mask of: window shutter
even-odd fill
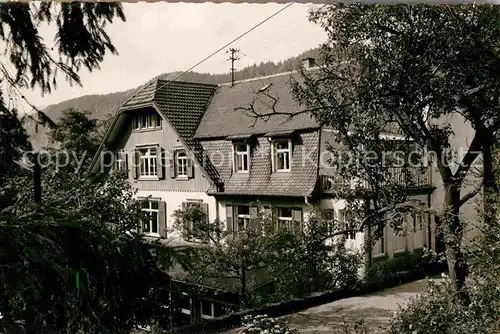
[[[128,171],[129,173],[128,166],[128,154],[124,153],[123,154],[123,167],[124,171],[128,177]]]
[[[134,153],[133,157],[132,176],[134,179],[138,179],[139,173],[139,152],[136,150]]]
[[[273,224],[278,232],[279,229],[278,222],[278,209],[277,207],[273,207],[272,210],[272,220]]]
[[[209,208],[208,203],[202,203],[202,207],[201,208],[203,213],[204,213],[207,224],[210,223],[209,214]]]
[[[163,179],[164,177],[164,151],[161,147],[160,149],[159,147],[157,159],[156,160],[156,164],[158,177],[159,179]]]
[[[272,219],[272,211],[271,207],[266,207],[265,206],[264,211],[265,216],[271,219]]]
[[[252,231],[252,229],[257,229],[258,227],[259,221],[258,223],[257,218],[259,211],[259,207],[257,206],[250,206],[249,212],[250,214],[250,222],[249,227]]]
[[[194,176],[194,171],[193,160],[189,158],[187,160],[187,177],[189,178],[193,178]]]
[[[185,212],[187,208],[188,207],[187,202],[182,202],[181,207],[182,207],[182,211]],[[185,221],[183,223],[185,229],[187,230],[189,228],[188,223],[189,222]]]
[[[295,224],[293,224],[299,227],[299,231],[303,230],[302,229],[302,209],[298,208],[299,209],[293,209],[292,212],[292,218]]]
[[[166,233],[167,228],[166,223],[166,202],[162,201],[159,201],[158,204],[159,204],[158,223],[158,231],[161,237],[166,237],[167,235],[167,231]]]
[[[275,152],[274,147],[275,145],[273,140],[270,144],[271,148],[271,172],[275,172],[276,168],[275,163]]]
[[[111,171],[115,169],[115,164],[111,165],[112,162],[116,155],[108,151],[104,151],[103,153],[100,153],[104,156],[102,160],[104,165],[106,168],[110,167],[109,170]]]
[[[252,218],[257,216],[258,214],[258,206],[250,206],[250,217]]]
[[[176,176],[175,163],[175,159],[170,159],[169,167],[170,169],[170,176],[171,178],[175,178]],[[174,156],[175,158],[175,153]]]
[[[231,205],[226,205],[226,227],[228,232],[233,233],[233,206]]]

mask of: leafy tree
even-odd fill
[[[87,111],[81,111],[73,108],[64,111],[62,116],[57,122],[50,134],[50,139],[52,143],[57,144],[56,154],[67,153],[66,157],[71,166],[78,168],[82,171],[84,171],[96,153],[100,143],[100,139],[97,133],[98,129],[97,120],[90,118],[91,113]],[[75,166],[75,163],[80,165]]]
[[[43,3],[4,3],[0,5],[0,14],[1,20],[0,39],[11,46],[6,50],[5,57],[16,70],[15,76],[6,75],[6,79],[15,87],[40,87],[43,92],[49,92],[56,87],[58,70],[62,72],[71,81],[80,83],[77,72],[83,67],[90,71],[98,69],[107,52],[116,53],[116,50],[105,30],[106,24],[111,23],[117,18],[125,20],[121,5],[117,3],[92,3],[70,2],[65,3],[45,2]],[[41,25],[55,23],[57,28],[54,46],[46,45],[39,31]],[[4,74],[9,74],[7,64],[1,63]],[[55,48],[59,56],[57,60],[51,52]]]
[[[205,247],[198,248],[187,268],[191,279],[200,282],[218,282],[221,288],[232,288],[230,281],[237,280],[242,307],[252,305],[286,300],[310,294],[314,292],[351,287],[357,283],[360,258],[358,252],[345,250],[345,238],[340,237],[336,239],[331,238],[329,227],[334,228],[335,222],[326,220],[315,214],[304,224],[304,231],[295,231],[276,228],[276,223],[262,210],[254,210],[247,227],[234,234],[224,229],[224,225],[220,222],[209,223],[201,210],[196,207],[187,207],[174,211],[175,227],[180,230],[185,238],[195,241],[202,241],[206,243]],[[266,275],[273,284],[273,292],[248,292],[248,279],[253,271],[257,275]],[[259,208],[259,204],[253,207]]]
[[[20,171],[21,168],[19,164],[25,151],[30,149],[31,145],[28,140],[28,137],[17,116],[17,110],[7,110],[4,106],[0,95],[0,184],[2,184],[11,176]],[[4,188],[4,192],[0,192],[0,210],[12,204],[12,198],[16,191],[14,188]]]
[[[269,226],[270,222],[269,218],[260,213],[251,217],[251,226],[240,230],[234,234],[224,229],[222,222],[218,221],[209,222],[205,214],[197,206],[191,206],[174,211],[173,216],[175,220],[174,227],[179,230],[186,239],[205,242],[206,246],[197,250],[192,258],[189,268],[191,279],[198,282],[209,281],[217,281],[226,287],[234,288],[231,284],[223,282],[236,281],[242,308],[247,305],[248,299],[248,284],[247,280],[250,272],[266,267],[264,260],[264,239],[272,230]],[[263,235],[262,231],[268,231]]]
[[[100,138],[96,137],[97,124],[97,120],[90,118],[91,113],[87,111],[81,111],[72,107],[71,109],[63,111],[63,115],[58,121],[51,134],[51,140],[55,143],[59,143],[59,149],[72,150],[80,154],[85,152],[92,157],[97,150],[97,147],[100,142]]]
[[[137,203],[133,200],[130,185],[116,173],[105,184],[69,170],[56,170],[50,166],[43,170],[42,177],[43,196],[41,203],[32,203],[32,173],[29,168],[30,158],[25,156],[23,169],[17,169],[7,178],[4,172],[17,161],[30,146],[15,111],[7,109],[2,102],[0,116],[1,128],[2,162],[0,190],[2,197],[10,196],[12,200],[0,208],[0,254],[2,265],[0,269],[0,330],[14,333],[21,327],[28,333],[65,332],[106,333],[128,333],[137,325],[160,321],[168,325],[175,311],[169,306],[168,276],[159,270],[148,248],[139,235],[129,232],[130,228],[141,223],[144,217]],[[125,20],[120,3],[46,2],[42,3],[0,3],[0,39],[8,45],[0,64],[2,82],[20,94],[20,89],[39,87],[43,93],[50,93],[56,86],[58,73],[62,72],[70,82],[80,83],[78,73],[82,66],[90,71],[98,69],[107,52],[117,53],[104,28],[117,18]],[[54,140],[61,140],[63,146],[77,150],[91,149],[92,144],[59,129],[54,132]],[[63,122],[68,122],[78,130],[87,131],[94,125],[71,111]],[[47,45],[38,32],[44,24],[56,24],[55,46]],[[45,115],[38,111],[38,120],[42,123],[55,124]]]
[[[499,265],[500,257],[499,249],[500,241],[500,217],[496,216],[493,223],[482,229],[479,239],[472,243],[468,250],[475,260],[471,267],[471,272],[466,283],[470,296],[471,302],[468,306],[460,303],[455,292],[453,281],[446,275],[437,281],[429,281],[426,288],[406,305],[400,308],[391,322],[390,333],[437,333],[449,332],[456,333],[498,333],[500,329],[500,291],[498,287],[500,283],[500,269]],[[480,208],[480,216],[484,214],[484,209]]]
[[[435,153],[437,157],[434,162],[442,179],[445,192],[443,207],[440,211],[440,226],[445,232],[446,252],[450,275],[461,298],[467,304],[469,300],[465,285],[468,268],[465,254],[462,247],[464,223],[460,218],[460,207],[480,190],[460,198],[466,176],[470,175],[471,167],[481,153],[483,157],[483,181],[486,209],[485,222],[490,225],[496,206],[487,197],[498,192],[494,176],[491,151],[500,127],[498,66],[500,59],[498,55],[499,36],[496,22],[500,17],[500,8],[491,5],[435,6],[427,5],[371,6],[338,4],[312,9],[310,20],[325,28],[329,39],[322,45],[319,71],[303,73],[303,82],[295,84],[294,94],[320,122],[337,130],[339,141],[350,151],[369,146],[375,153],[375,171],[362,162],[359,171],[352,171],[349,165],[339,172],[350,179],[354,177],[367,181],[374,192],[362,201],[348,198],[350,209],[355,209],[354,222],[360,227],[383,226],[386,215],[395,212],[398,218],[407,209],[405,196],[394,187],[385,187],[384,191],[377,193],[388,167],[382,163],[380,153],[384,151],[387,140],[381,140],[380,134],[390,128],[399,132],[407,140],[411,139],[419,147]],[[451,137],[454,131],[450,116],[461,117],[476,131],[463,157],[450,157]],[[394,225],[399,226],[402,219],[396,219]]]
[[[13,205],[4,210],[0,217],[1,241],[2,246],[0,275],[2,283],[0,287],[2,324],[5,328],[22,319],[22,327],[32,333],[58,332],[63,331],[93,333],[127,333],[138,325],[143,325],[158,321],[168,327],[170,314],[176,315],[178,310],[169,303],[169,277],[157,267],[155,258],[150,254],[149,246],[143,242],[141,236],[127,231],[138,226],[145,218],[140,206],[133,198],[133,192],[127,180],[118,174],[112,174],[104,185],[71,171],[46,169],[42,176],[43,198],[42,204],[32,203],[31,173],[9,180],[20,190]]]
[[[275,280],[275,287],[274,296],[271,297],[271,301],[281,301],[304,296],[316,292],[354,287],[358,282],[358,273],[361,263],[361,257],[359,251],[345,248],[346,237],[342,235],[331,237],[334,230],[341,230],[345,228],[332,219],[325,219],[323,210],[315,209],[309,216],[307,222],[305,222],[303,231],[283,231],[271,235],[267,238],[265,246],[267,259],[266,260],[270,265],[272,274]]]

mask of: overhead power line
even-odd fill
[[[233,43],[246,35],[274,17],[291,6],[293,3],[292,1],[291,3],[282,8],[271,15],[254,26],[238,36],[209,55],[200,61],[172,79],[168,81],[157,89],[160,89],[179,78],[193,69],[212,57],[229,46]],[[142,102],[145,97],[137,101]],[[127,100],[124,104],[128,102],[133,96]]]

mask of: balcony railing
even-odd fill
[[[425,167],[419,168],[415,167],[409,168],[390,168],[389,171],[390,176],[388,177],[390,181],[411,188],[417,188],[429,186],[432,184],[431,175],[431,167]],[[319,180],[322,193],[323,192],[333,192],[336,188],[348,186],[352,187],[359,186],[360,182],[363,187],[369,188],[369,182],[364,180],[360,181],[352,180],[348,180],[344,178],[338,173],[327,170],[320,170]]]

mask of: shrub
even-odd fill
[[[458,334],[481,333],[500,333],[500,290],[498,286],[498,282],[490,281],[475,274],[471,275],[468,285],[470,296],[472,301],[470,305],[466,306],[459,302],[451,280],[443,274],[443,279],[439,281],[429,281],[425,290],[410,301],[404,308],[400,308],[391,322],[391,333],[398,334],[434,334],[449,333]]]
[[[449,291],[452,291],[451,283],[447,278],[442,281],[429,281],[427,287],[422,293],[411,299],[405,308],[400,308],[391,323],[391,333],[397,334],[402,334],[406,333],[410,334],[453,333],[460,333],[451,329],[458,325],[455,321],[457,316],[462,313],[462,311],[454,294]]]
[[[244,328],[239,332],[242,334],[258,333],[279,334],[286,334],[299,333],[296,329],[289,328],[286,324],[279,321],[266,315],[258,315],[254,317],[248,315],[243,318],[242,323]]]
[[[418,275],[435,273],[444,270],[445,260],[442,254],[437,254],[431,250],[424,249],[419,252],[407,252],[399,254],[392,258],[382,258],[375,262],[366,273],[363,283],[368,286],[383,288],[388,284],[398,280],[405,276],[414,275],[416,279]]]

